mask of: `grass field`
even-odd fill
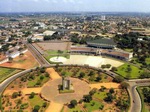
[[[146,58],[146,63],[149,64],[150,64],[150,58]]]
[[[96,110],[99,110],[99,106],[100,108],[102,104],[100,102],[92,100],[90,103],[86,103],[84,104],[86,108],[88,111],[88,112],[92,112]]]
[[[98,99],[103,100],[106,96],[106,92],[96,92],[93,97]]]
[[[81,109],[78,105],[74,108],[70,108],[69,107],[68,112],[80,112],[81,110]],[[64,111],[63,110],[63,112],[64,112]]]
[[[0,83],[6,79],[7,78],[21,71],[22,70],[13,69],[9,68],[5,68],[1,67],[0,70]]]
[[[38,86],[41,86],[50,79],[48,78],[50,77],[45,77],[43,74],[43,78],[44,76],[43,80],[40,79],[40,75],[38,76],[36,76],[34,80],[32,80],[28,81],[28,85],[26,86],[30,87],[34,87],[37,86],[37,82],[40,81],[40,85]]]
[[[105,82],[109,82],[112,78],[106,74],[104,73],[98,73],[98,71],[86,68],[76,67],[71,67],[73,68],[69,67],[58,67],[58,69],[56,71],[61,75],[66,77],[70,76],[68,77],[75,77],[80,78],[80,74],[83,73],[84,73],[84,76],[82,78],[90,82],[90,83]],[[96,80],[97,76],[98,77],[102,78],[100,80]],[[94,75],[89,76],[90,72]]]
[[[42,99],[41,99],[39,95],[35,95],[34,98],[30,99],[29,98],[29,102],[32,108],[34,108],[35,105],[39,105],[41,107],[39,112],[44,112],[45,109],[46,111],[46,108],[42,108],[43,104],[47,101],[45,101]],[[48,103],[47,106],[48,108]]]
[[[55,63],[50,61],[50,58],[58,56],[60,56],[64,57],[68,59],[70,58],[70,55],[66,52],[68,51],[62,51],[64,52],[60,53],[57,51],[46,51],[44,55],[44,56],[51,64],[55,64]]]
[[[138,78],[143,71],[144,70],[140,70],[139,68],[132,65],[128,65],[126,62],[125,64],[117,68],[116,74],[117,73],[126,78],[130,78],[133,79],[134,78]],[[128,69],[129,68],[131,69]]]
[[[137,89],[139,94],[141,98],[142,107],[142,111],[140,112],[149,112],[148,106],[144,101],[144,97],[142,93],[142,87],[138,87]],[[150,107],[149,106],[149,108],[150,108]]]

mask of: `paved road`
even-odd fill
[[[141,112],[141,106],[142,108],[141,101],[140,97],[136,89],[137,86],[149,86],[150,84],[150,79],[138,79],[136,80],[131,80],[126,82],[128,82],[130,86],[129,85],[128,91],[130,95],[131,104],[129,112]]]
[[[131,106],[129,111],[132,112],[141,112],[141,102],[138,92],[136,91],[136,87],[139,86],[145,86],[150,85],[150,82],[146,82],[146,81],[141,79],[139,80],[138,78],[137,80],[133,80],[129,81],[126,80],[129,84],[130,85],[128,89],[130,95],[131,101]],[[40,64],[41,66],[50,67],[48,66],[52,66],[54,65],[50,65],[44,57],[43,59],[43,57],[31,44],[27,44],[26,42],[26,44],[28,48],[31,52],[33,55],[37,60]],[[26,70],[24,71],[23,71],[14,75],[15,76],[12,76],[4,81],[0,84],[0,95],[3,91],[12,81],[26,73],[30,71],[31,70]],[[113,77],[117,76],[118,75],[110,71],[106,71],[107,74]],[[147,80],[150,81],[150,79]],[[93,68],[95,68],[94,66]],[[102,71],[104,71],[103,69]]]
[[[27,44],[26,42],[26,45],[30,51],[40,64],[42,66],[46,66],[50,65],[48,61],[44,58],[34,46],[31,45],[33,44]]]
[[[21,76],[24,74],[25,74],[31,71],[31,69],[26,69],[28,70],[25,70],[12,76],[8,78],[0,84],[0,95],[4,90],[12,81]],[[35,68],[34,67],[34,69],[35,69]]]

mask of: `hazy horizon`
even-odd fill
[[[140,12],[149,13],[150,11],[150,6],[149,8],[150,0],[0,0],[0,10],[1,14],[3,12]]]

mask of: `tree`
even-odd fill
[[[40,75],[40,80],[43,80],[44,78],[43,74],[41,77]]]
[[[89,71],[91,72],[87,75],[90,76],[94,75],[94,72],[93,71]]]
[[[113,95],[111,93],[107,93],[107,96],[104,100],[107,102],[112,102],[113,100]]]
[[[142,79],[145,78],[150,78],[150,72],[145,72],[141,73],[142,74],[138,77]]]
[[[100,75],[99,74],[96,78],[97,83],[98,82],[102,79]]]
[[[126,82],[121,82],[121,84],[120,85],[122,89],[128,89],[126,88],[130,85]]]
[[[116,107],[117,106],[122,110],[127,110],[128,107],[129,109],[130,102],[127,100],[120,98],[119,98],[116,103]]]
[[[101,65],[102,70],[103,69],[106,68],[106,65]]]
[[[98,108],[101,110],[103,110],[104,106],[105,105],[102,105]]]
[[[89,92],[89,96],[90,94],[91,96],[95,94],[97,90],[98,89],[94,88]]]
[[[41,73],[44,73],[45,72],[45,68],[43,66],[40,70]]]
[[[116,76],[113,80],[115,82],[120,83],[124,81],[124,78],[120,76]]]
[[[92,96],[90,95],[85,95],[84,94],[83,99],[85,102],[90,102],[92,100]]]
[[[112,94],[113,92],[114,94],[114,88],[110,88],[109,92]]]
[[[106,88],[107,87],[101,86],[100,91],[103,92]]]
[[[21,109],[17,110],[17,112],[24,112],[22,111],[24,110]]]
[[[12,98],[17,98],[18,96],[18,92],[14,92],[12,95]]]
[[[85,75],[85,73],[84,72],[80,72],[79,78],[83,78]]]
[[[112,67],[111,70],[112,72],[117,71],[117,68],[116,67]]]
[[[110,68],[111,66],[111,64],[106,64],[106,68]]]
[[[30,38],[28,38],[27,41],[28,43],[32,43],[32,39]]]
[[[42,106],[42,107],[46,108],[47,104],[47,102],[44,102]]]
[[[148,87],[144,87],[142,90],[142,92],[144,96],[144,102],[150,103],[150,86]]]
[[[35,94],[36,93],[32,92],[29,97],[30,99],[34,98]]]
[[[38,112],[40,108],[40,106],[39,105],[35,105],[33,111],[34,112]]]
[[[77,101],[76,100],[72,100],[71,99],[70,104],[73,108],[77,105]]]

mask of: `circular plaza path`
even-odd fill
[[[43,87],[41,91],[41,96],[45,99],[49,101],[51,101],[63,104],[68,103],[72,100],[74,99],[79,100],[83,98],[83,95],[85,95],[89,93],[90,89],[89,84],[84,81],[80,80],[76,78],[69,78],[71,82],[72,85],[73,83],[73,87],[75,92],[73,93],[64,93],[60,94],[58,89],[58,85],[62,84],[62,79],[60,78],[58,79],[52,80],[46,83]]]

